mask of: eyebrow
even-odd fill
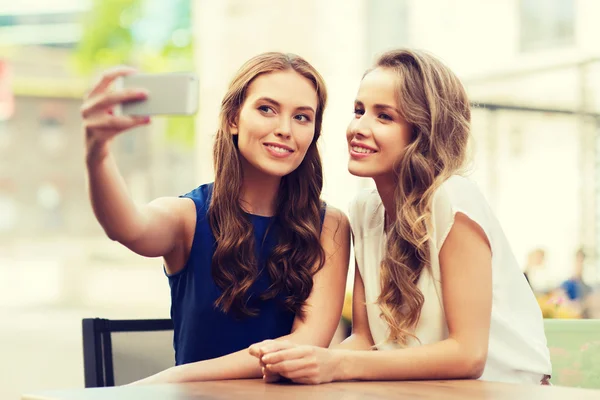
[[[396,108],[392,106],[385,104],[376,104],[372,107],[378,110],[390,110],[395,112],[396,114],[401,115],[400,111]],[[354,103],[363,107],[364,107],[364,105],[361,101],[357,100]]]
[[[258,99],[257,98],[256,102],[260,102],[262,101],[270,103],[275,106],[277,107],[281,107],[281,104],[275,100],[271,98],[267,97],[262,97]],[[311,111],[314,115],[315,111],[312,107],[308,106],[300,106],[295,108],[295,110],[310,111]]]

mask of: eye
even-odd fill
[[[393,118],[387,114],[383,113],[382,113],[380,114],[379,114],[378,118],[390,121],[394,120],[393,119]]]
[[[364,114],[364,110],[358,107],[356,107],[355,106],[354,111],[355,116],[362,116]]]
[[[265,105],[261,105],[263,106],[259,106],[258,109],[259,110],[264,113],[273,113],[275,112],[273,108],[269,106]]]
[[[311,120],[309,116],[305,114],[298,114],[300,115],[296,115],[294,118],[301,122],[310,122]]]

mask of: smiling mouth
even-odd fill
[[[356,146],[352,146],[351,148],[354,152],[362,154],[372,154],[376,152],[376,151],[362,147]]]
[[[292,150],[281,147],[269,144],[264,145],[275,152],[282,154],[292,153],[294,151]]]

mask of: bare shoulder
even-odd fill
[[[160,197],[155,199],[151,201],[148,205],[154,207],[171,210],[177,212],[185,210],[194,210],[195,208],[194,202],[189,198],[179,197],[175,197],[171,196],[169,197]]]
[[[196,207],[194,202],[191,198],[171,197],[161,197],[154,200],[147,205],[148,210],[154,214],[158,214],[163,216],[162,220],[169,224],[174,231],[183,236],[184,241],[187,245],[184,247],[189,247],[195,231],[196,219]]]
[[[326,256],[325,270],[336,271],[341,275],[336,277],[336,281],[345,282],[349,263],[350,251],[350,226],[348,218],[345,213],[338,209],[328,205],[326,211],[320,238],[320,242]]]
[[[322,241],[326,237],[330,238],[337,237],[343,237],[349,236],[350,228],[349,220],[347,216],[344,212],[337,208],[329,205],[327,205],[326,213],[325,214],[321,236]]]
[[[169,197],[162,197],[154,200],[149,205],[159,212],[167,216],[172,230],[175,234],[176,239],[174,245],[169,253],[164,254],[165,266],[168,274],[173,274],[179,272],[185,266],[191,250],[196,227],[196,207],[194,202],[191,198]]]
[[[196,211],[194,201],[188,198],[172,197],[160,197],[150,202],[147,207],[156,211],[169,214],[177,219],[184,220],[191,218],[195,219]]]

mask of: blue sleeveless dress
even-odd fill
[[[232,313],[225,313],[213,305],[222,292],[213,279],[211,273],[211,263],[216,244],[209,223],[207,213],[213,189],[213,183],[200,186],[184,196],[193,200],[196,207],[197,216],[195,234],[188,261],[182,270],[172,275],[167,275],[171,291],[171,316],[174,326],[174,338],[175,360],[177,365],[215,358],[241,350],[255,343],[268,339],[272,339],[289,334],[295,317],[294,313],[283,307],[282,301],[289,293],[280,293],[277,298],[265,301],[259,299],[261,293],[265,292],[272,282],[267,271],[263,267],[272,250],[277,243],[277,228],[276,224],[265,233],[275,217],[268,217],[249,215],[253,225],[259,271],[263,271],[249,291],[249,307],[260,311],[256,317],[241,317]],[[323,222],[325,207],[321,212],[321,222]]]

